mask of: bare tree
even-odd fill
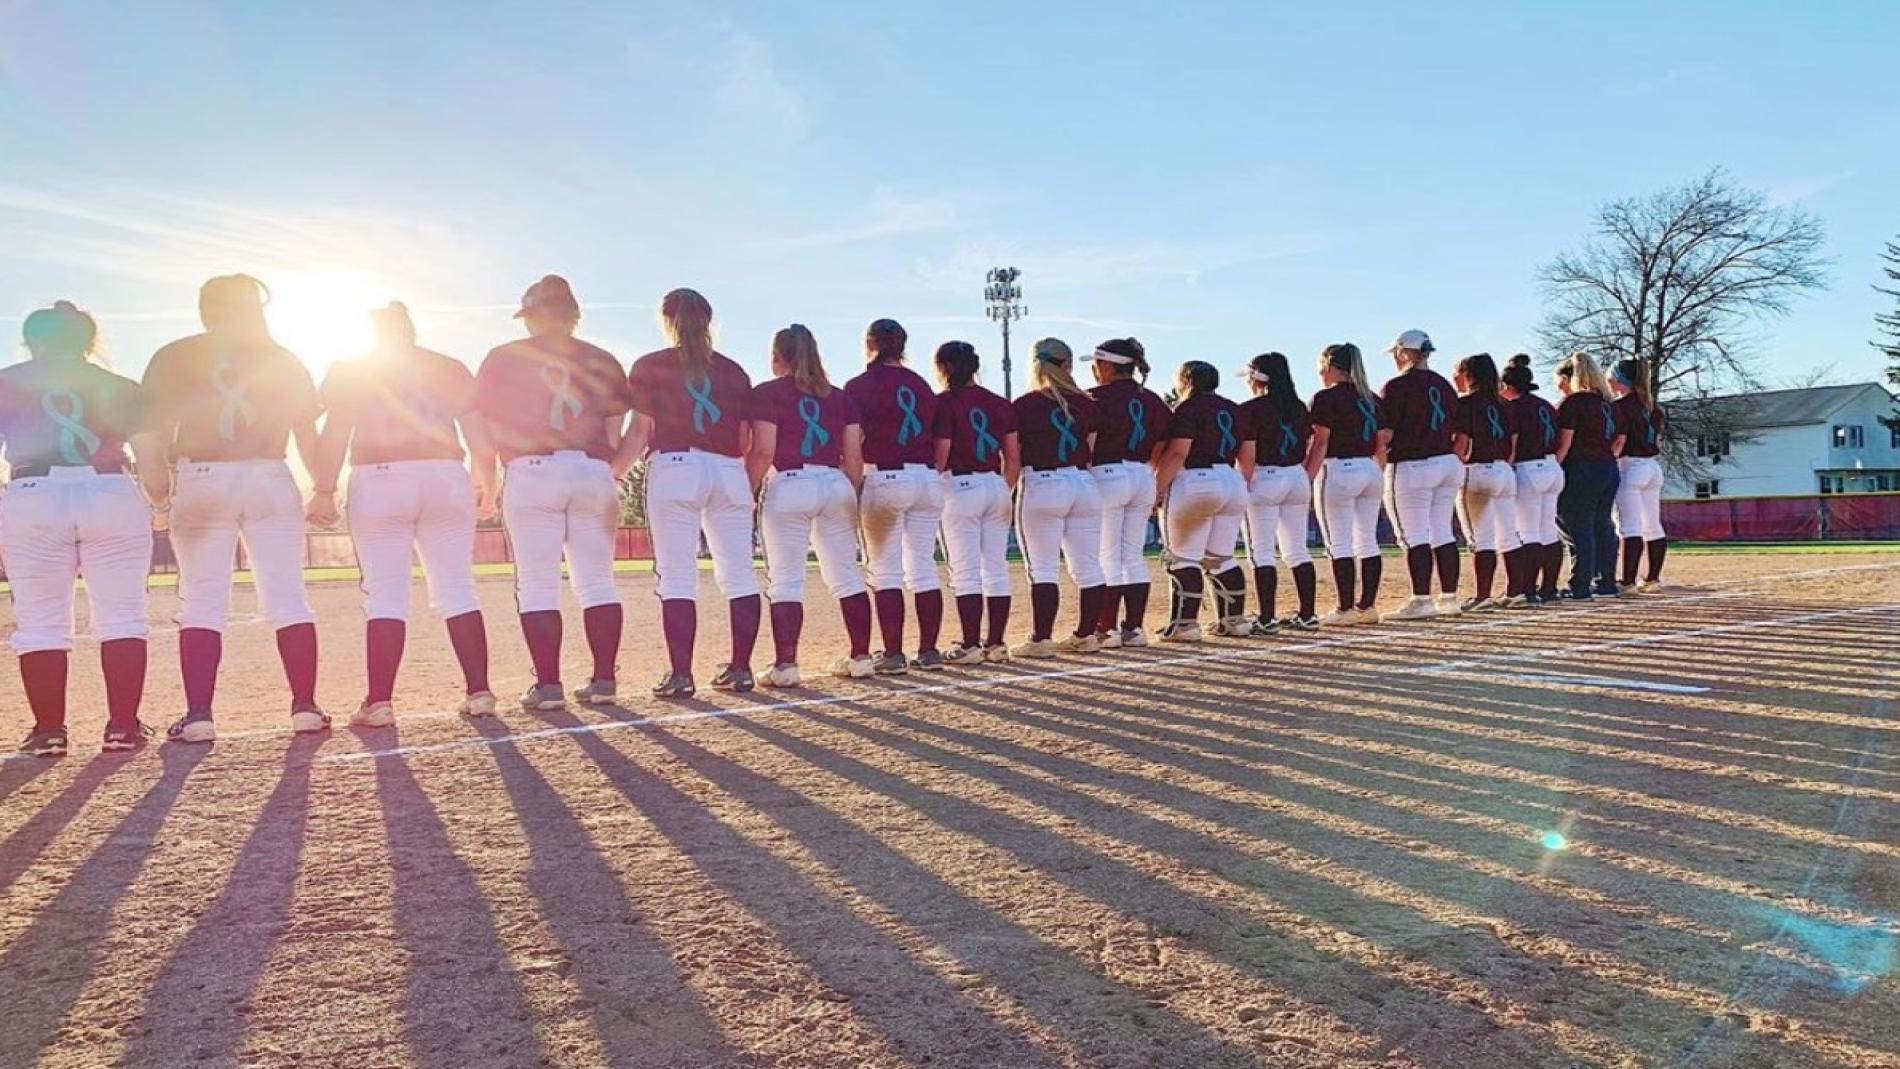
[[[1771,205],[1763,193],[1738,187],[1719,168],[1688,184],[1643,197],[1615,201],[1600,209],[1592,236],[1578,249],[1561,254],[1539,272],[1549,307],[1539,333],[1546,348],[1557,354],[1582,349],[1605,361],[1633,358],[1643,360],[1678,429],[1667,444],[1669,458],[1682,472],[1705,472],[1707,463],[1696,455],[1695,440],[1737,439],[1736,421],[1746,415],[1744,405],[1710,403],[1710,395],[1755,384],[1745,345],[1745,330],[1761,318],[1785,314],[1794,298],[1825,283],[1820,222],[1799,209]]]
[[[1900,388],[1900,241],[1889,241],[1881,257],[1885,262],[1883,272],[1893,288],[1877,285],[1875,291],[1894,299],[1894,311],[1875,315],[1876,325],[1882,337],[1871,343],[1888,358],[1887,380],[1896,388]],[[1895,413],[1881,422],[1891,428],[1900,429],[1900,408]]]

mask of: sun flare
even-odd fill
[[[267,313],[274,337],[310,367],[317,377],[333,363],[368,352],[373,340],[368,312],[387,303],[393,296],[392,289],[370,273],[350,268],[326,267],[266,277],[272,294]]]

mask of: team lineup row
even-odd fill
[[[1660,518],[1662,413],[1635,361],[1605,371],[1586,353],[1557,366],[1558,406],[1542,401],[1528,357],[1467,356],[1441,377],[1426,333],[1406,330],[1388,349],[1397,374],[1375,391],[1356,345],[1327,346],[1310,404],[1297,393],[1286,356],[1265,352],[1239,370],[1247,398],[1222,397],[1218,369],[1198,360],[1181,366],[1168,401],[1147,388],[1148,356],[1135,339],[1109,339],[1087,355],[1093,386],[1076,382],[1077,355],[1056,338],[1035,343],[1026,393],[1009,400],[981,386],[976,349],[951,341],[934,352],[938,390],[907,365],[904,328],[885,318],[867,328],[863,371],[835,387],[809,331],[794,323],[772,339],[772,379],[760,384],[712,346],[712,307],[694,290],[667,293],[659,317],[671,344],[623,368],[611,354],[575,337],[582,309],[565,279],[546,275],[522,295],[524,337],[491,350],[477,370],[421,346],[401,304],[373,312],[375,351],[332,368],[321,384],[269,335],[264,284],[244,275],[210,279],[199,292],[204,331],[161,348],[138,383],[89,362],[97,324],[64,300],[25,319],[26,362],[0,370],[0,432],[12,473],[0,503],[0,541],[17,616],[12,641],[35,722],[23,753],[66,753],[66,691],[76,580],[83,576],[107,687],[106,750],[142,746],[148,574],[154,526],[168,527],[179,568],[179,658],[186,710],[166,731],[176,742],[207,743],[240,539],[285,670],[294,732],[323,732],[331,721],[315,700],[319,642],[301,571],[304,523],[348,523],[365,591],[367,689],[351,723],[388,727],[406,632],[413,553],[464,674],[462,713],[492,716],[487,637],[471,566],[477,520],[500,514],[513,550],[518,618],[536,678],[519,702],[527,711],[616,702],[624,615],[612,569],[621,477],[641,463],[669,669],[651,690],[662,699],[692,695],[701,538],[730,611],[731,653],[711,682],[726,691],[800,686],[799,647],[809,557],[838,605],[850,647],[828,670],[847,679],[1147,644],[1148,524],[1159,508],[1171,598],[1160,641],[1201,642],[1202,601],[1213,601],[1212,633],[1232,638],[1378,621],[1380,509],[1402,546],[1413,595],[1389,619],[1521,608],[1657,586],[1667,546]],[[560,679],[563,559],[593,663],[589,681],[570,693]],[[1029,636],[1009,646],[1011,527],[1029,573]],[[1322,617],[1306,534],[1316,514],[1339,598]],[[937,551],[946,559],[959,635],[940,648],[945,607]],[[1476,592],[1462,598],[1454,513],[1471,548]],[[1063,568],[1079,591],[1074,626],[1057,629]],[[755,681],[752,656],[769,601],[771,666]],[[305,502],[286,463],[292,439],[316,484]],[[1235,554],[1245,533],[1258,611],[1246,613],[1247,570]],[[1277,611],[1281,568],[1297,594],[1292,612]],[[765,551],[763,599],[753,561],[755,528]],[[1558,584],[1566,543],[1573,568]],[[336,489],[348,463],[347,504]]]

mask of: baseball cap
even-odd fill
[[[1413,350],[1426,353],[1434,351],[1435,347],[1427,334],[1423,330],[1411,329],[1400,334],[1388,348],[1387,352],[1395,352],[1402,349]]]
[[[521,299],[521,306],[514,318],[523,318],[532,312],[553,312],[579,315],[579,306],[568,281],[562,276],[550,274],[545,276],[528,288]]]

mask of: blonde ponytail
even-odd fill
[[[1046,338],[1037,342],[1032,350],[1033,356],[1029,377],[1031,387],[1045,394],[1058,405],[1066,417],[1072,417],[1068,396],[1082,396],[1084,392],[1073,379],[1073,352],[1067,344],[1056,338]]]
[[[709,302],[699,292],[681,287],[666,294],[661,304],[660,312],[663,328],[679,353],[682,370],[691,375],[703,375],[709,372],[713,353],[712,330],[712,310]]]
[[[806,326],[795,323],[775,333],[772,344],[773,356],[791,369],[790,375],[800,391],[820,399],[828,397],[834,389],[822,364],[822,359],[814,337]]]

